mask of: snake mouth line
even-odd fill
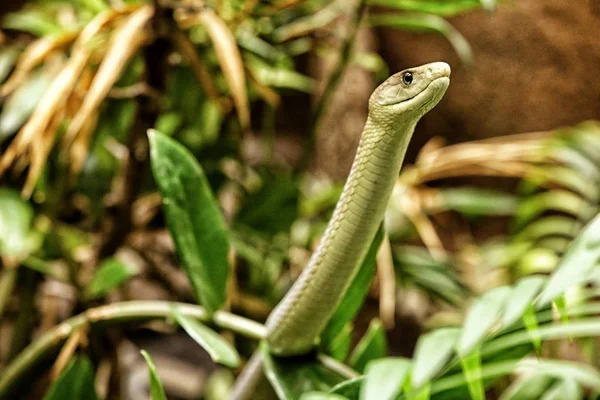
[[[429,82],[429,83],[425,88],[418,93],[412,97],[408,98],[397,103],[392,103],[395,104],[400,104],[409,101],[418,97],[424,94],[434,83],[439,81],[443,79],[445,79],[449,81],[449,76],[440,76]]]

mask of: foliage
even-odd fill
[[[302,165],[292,167],[279,163],[275,143],[280,137],[276,110],[291,97],[316,92],[317,81],[305,73],[302,57],[341,49],[338,63],[304,128],[313,133],[348,62],[370,69],[380,81],[389,73],[378,54],[350,53],[359,23],[444,35],[464,63],[474,62],[469,44],[446,18],[481,8],[494,11],[495,0],[403,0],[337,1],[310,0],[167,2],[82,0],[75,2],[38,0],[3,18],[8,44],[0,49],[0,176],[0,311],[2,332],[10,331],[9,351],[0,351],[0,396],[24,397],[33,386],[41,387],[44,398],[97,398],[119,369],[108,366],[138,334],[174,332],[179,327],[216,363],[239,373],[244,360],[255,351],[267,379],[267,396],[283,399],[482,398],[490,391],[502,399],[541,398],[578,398],[600,389],[600,375],[591,339],[600,336],[598,289],[600,126],[595,121],[553,131],[444,146],[436,138],[423,149],[415,163],[401,172],[383,223],[347,293],[329,323],[314,354],[290,360],[273,356],[262,339],[266,333],[260,323],[280,300],[308,259],[340,194],[340,185],[314,178]],[[397,337],[389,333],[399,314],[413,319],[424,333],[417,339],[412,359],[396,354]],[[511,178],[517,189],[508,191],[447,180],[475,176]],[[170,394],[147,351],[141,351],[149,372],[149,391],[154,400]],[[231,388],[232,372],[211,375],[214,391],[222,394],[245,380],[239,378]],[[54,360],[50,381],[32,386],[30,372],[47,367]],[[564,361],[560,342],[569,341],[580,361]],[[491,221],[503,221],[502,236],[487,237],[485,230]],[[60,305],[48,288],[56,286],[65,292]],[[108,325],[119,334],[104,335]]]

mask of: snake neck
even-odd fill
[[[281,355],[296,355],[305,353],[313,349],[318,338],[339,304],[358,269],[383,219],[386,207],[404,158],[416,122],[396,123],[379,119],[376,113],[371,113],[366,123],[348,179],[321,242],[301,275],[267,320],[267,340],[273,353]]]

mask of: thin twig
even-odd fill
[[[213,323],[220,328],[230,330],[253,339],[261,340],[265,335],[264,326],[254,321],[223,311],[217,311],[212,317],[203,307],[184,303],[160,301],[130,301],[102,306],[88,310],[61,323],[25,348],[3,372],[0,378],[0,398],[7,398],[7,394],[17,386],[22,381],[29,371],[45,358],[55,354],[64,341],[78,329],[88,323],[92,329],[98,325],[115,325],[125,322],[143,322],[154,319],[168,319],[175,307],[183,315],[205,322]]]

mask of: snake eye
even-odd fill
[[[413,76],[411,72],[405,72],[402,76],[402,80],[405,85],[410,85],[413,81]]]

